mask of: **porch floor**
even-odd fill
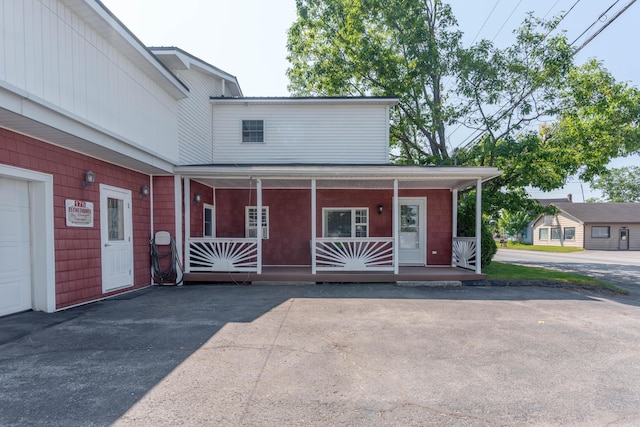
[[[246,272],[207,272],[185,273],[183,282],[225,282],[230,283],[267,282],[301,282],[324,283],[386,283],[404,281],[418,282],[441,281],[461,281],[482,280],[487,277],[483,274],[477,274],[473,271],[454,267],[408,267],[400,267],[398,275],[388,272],[359,272],[347,271],[343,272],[337,271],[327,272],[323,271],[313,275],[310,267],[299,266],[287,267],[275,266],[277,267],[263,267],[261,274]]]

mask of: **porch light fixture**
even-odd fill
[[[149,195],[149,187],[146,185],[142,185],[144,186],[141,186],[139,195],[141,199],[143,199]]]
[[[81,183],[82,187],[82,188],[86,188],[87,186],[91,186],[95,181],[95,174],[93,171],[89,170],[85,172],[85,174],[84,178]]]
[[[197,192],[194,196],[193,200],[193,204],[196,205],[201,203],[201,195],[198,193]]]
[[[376,207],[378,208],[378,213],[381,215],[383,212],[383,206],[384,205],[380,204]]]

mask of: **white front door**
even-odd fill
[[[0,316],[31,309],[32,305],[31,271],[30,220],[29,182],[0,177],[0,237]]]
[[[103,293],[127,287],[133,286],[133,256],[132,223],[131,191],[100,184],[100,216],[101,238],[102,272],[102,285]]]
[[[426,198],[399,198],[399,263],[402,265],[426,265]]]

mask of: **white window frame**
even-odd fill
[[[257,206],[245,206],[245,238],[257,238],[257,228],[256,224],[257,218]],[[262,206],[262,223],[263,227],[262,236],[263,240],[269,240],[269,206]],[[253,215],[250,213],[253,211]]]
[[[576,227],[564,227],[563,232],[563,240],[574,241],[575,241],[576,229]],[[573,232],[573,237],[571,238],[567,238],[567,230],[571,230],[572,228]]]
[[[351,215],[351,238],[368,238],[369,236],[369,207],[330,207],[328,208],[322,208],[322,234],[324,238],[331,237],[327,235],[328,229],[327,215],[329,212],[350,211]],[[366,236],[356,236],[356,230],[358,225],[364,225],[366,228]],[[357,222],[356,220],[357,214],[356,216],[357,211],[364,211],[366,214],[366,222]],[[340,239],[342,237],[335,237],[336,239]]]
[[[209,204],[203,203],[203,226],[202,230],[203,234],[203,238],[204,237],[216,238],[216,231],[215,210],[215,206]],[[207,210],[211,210],[211,234],[207,234],[206,231],[207,227],[206,226],[207,223],[206,218],[206,214]]]
[[[241,119],[241,140],[243,144],[261,144],[265,142],[265,120],[261,119]],[[245,122],[260,122],[262,125],[262,138],[258,141],[249,140],[245,140],[245,133],[244,128],[245,126]],[[258,132],[257,130],[255,131],[248,130],[248,132]]]
[[[538,231],[538,240],[541,241],[548,241],[549,239],[549,228],[545,227],[543,228],[539,228]],[[546,237],[547,238],[542,238],[542,232],[545,231]]]

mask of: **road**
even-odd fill
[[[640,252],[634,251],[588,251],[568,253],[553,253],[504,249],[499,249],[493,260],[497,261],[526,266],[540,267],[585,275],[603,280],[627,290],[635,295],[640,295]]]

